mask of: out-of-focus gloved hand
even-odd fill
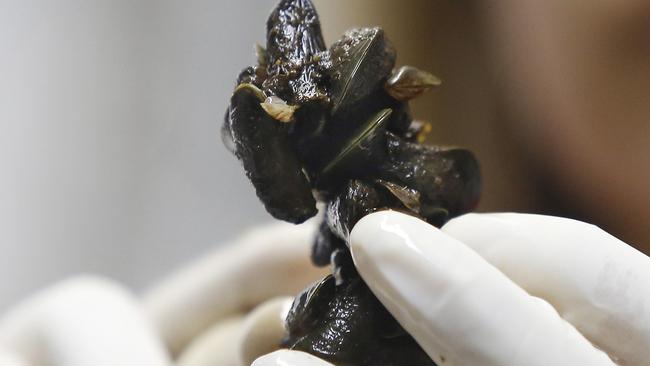
[[[97,277],[83,276],[61,282],[27,299],[16,307],[0,317],[0,366],[43,366],[47,365],[66,366],[145,366],[171,366],[171,360],[158,335],[143,312],[136,297],[118,283]]]
[[[0,316],[0,366],[172,366],[237,366],[249,364],[259,356],[277,349],[284,332],[283,320],[293,299],[286,295],[293,295],[310,283],[325,275],[326,269],[315,268],[309,261],[309,247],[317,227],[313,220],[301,226],[279,223],[258,227],[237,240],[203,256],[200,260],[172,274],[140,298],[120,283],[94,276],[81,276],[60,282],[30,297]]]
[[[594,226],[573,220],[547,216],[516,214],[472,214],[455,219],[439,230],[414,217],[389,211],[371,214],[358,222],[351,235],[351,247],[355,263],[363,278],[386,307],[439,365],[487,366],[606,365],[637,366],[648,365],[650,358],[650,258]],[[279,351],[254,361],[253,366],[320,366],[329,364],[310,356],[290,351]]]

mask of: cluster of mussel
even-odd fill
[[[241,72],[227,112],[222,132],[224,141],[242,162],[248,176],[269,213],[279,220],[300,223],[317,214],[317,200],[326,203],[326,213],[313,247],[312,258],[316,265],[333,265],[333,274],[304,291],[296,300],[287,320],[289,332],[283,346],[308,352],[340,365],[404,365],[405,357],[412,366],[434,364],[377,300],[356,272],[347,245],[348,236],[354,224],[365,215],[383,209],[401,210],[439,227],[451,218],[473,209],[480,196],[480,176],[477,162],[472,153],[462,149],[448,149],[422,145],[430,125],[412,120],[407,102],[441,83],[433,75],[409,66],[396,68],[396,52],[380,28],[363,28],[349,31],[328,50],[323,39],[317,13],[310,0],[282,0],[268,19],[266,48],[258,47],[258,63]]]

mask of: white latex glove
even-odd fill
[[[171,361],[160,339],[142,311],[137,299],[125,288],[111,281],[95,277],[78,277],[58,284],[29,298],[12,310],[0,317],[0,365],[39,366],[47,365],[62,366],[164,366],[171,365]]]
[[[650,258],[594,226],[573,220],[546,216],[515,214],[472,214],[455,219],[439,230],[416,218],[395,212],[386,211],[370,215],[356,225],[351,235],[351,248],[357,269],[375,294],[404,327],[439,365],[488,366],[553,366],[602,365],[641,366],[650,364]],[[320,366],[329,364],[310,356],[290,351],[280,351],[256,360],[254,366]]]
[[[242,360],[249,360],[253,344],[261,344],[258,334],[254,334],[255,324],[273,323],[275,328],[282,327],[282,301],[276,297],[295,295],[310,284],[326,275],[329,269],[313,267],[309,258],[310,247],[317,229],[317,220],[311,220],[300,226],[280,222],[260,227],[251,231],[244,236],[172,275],[146,294],[143,300],[144,306],[173,355],[179,358],[179,366],[201,366],[205,365],[236,366],[243,365]],[[257,307],[262,313],[254,311],[248,316],[254,320],[241,317]],[[277,346],[280,337],[276,337],[270,343]],[[271,306],[277,314],[268,310],[265,306]]]
[[[279,296],[295,294],[314,281],[324,276],[327,269],[317,269],[309,261],[309,246],[315,234],[316,226],[313,220],[301,226],[279,223],[263,226],[205,256],[169,277],[140,299],[124,287],[112,281],[96,277],[78,277],[59,283],[27,299],[5,314],[0,314],[0,366],[166,366],[174,364],[178,366],[236,366],[248,364],[258,356],[275,350],[283,333],[283,320],[293,299]]]

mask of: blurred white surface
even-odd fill
[[[143,0],[64,0],[58,1],[0,0],[0,195],[0,311],[28,293],[71,274],[86,272],[105,274],[140,290],[182,263],[197,256],[249,226],[270,219],[257,200],[237,161],[222,146],[218,130],[238,70],[253,62],[253,43],[263,41],[265,25],[257,21],[246,24],[246,19],[264,19],[275,1]]]

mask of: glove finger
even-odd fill
[[[361,275],[375,294],[400,323],[418,342],[434,361],[447,365],[519,366],[573,365],[608,366],[614,365],[607,355],[594,347],[571,325],[562,319],[549,304],[528,294],[464,244],[417,218],[395,212],[386,211],[367,216],[356,225],[351,234],[351,244],[354,261]]]
[[[278,350],[281,342],[286,333],[285,324],[285,320],[293,302],[294,297],[282,297],[274,299],[268,301],[259,306],[248,315],[243,327],[243,335],[240,348],[240,357],[242,365],[249,365],[256,359],[261,356]]]
[[[121,286],[105,279],[89,277],[82,277],[66,281],[32,297],[7,314],[0,322],[0,345],[22,357],[31,364],[40,365],[47,364],[73,366],[113,366],[170,365],[171,361],[160,340],[153,330],[135,298]]]
[[[268,299],[279,296],[293,295],[312,282],[325,275],[326,269],[314,268],[309,259],[310,247],[316,227],[313,221],[299,226],[282,223],[278,223],[254,230],[247,235],[173,275],[148,293],[143,300],[145,308],[152,318],[173,354],[179,354],[190,341],[204,332],[212,325],[227,317],[246,311]]]
[[[242,328],[244,321],[244,316],[234,316],[223,320],[213,326],[201,335],[195,338],[185,349],[176,362],[177,366],[241,366],[239,350],[240,340],[242,336]]]
[[[285,334],[284,323],[286,316],[293,301],[292,297],[281,297],[264,302],[244,317],[235,318],[229,321],[219,323],[210,330],[193,341],[180,356],[178,360],[178,366],[209,366],[213,365],[228,366],[250,365],[256,359],[261,356],[278,350],[282,339]]]
[[[306,353],[295,351],[285,350],[281,350],[259,358],[253,362],[251,366],[334,366],[334,365]]]
[[[650,358],[650,258],[595,226],[573,220],[549,216],[514,214],[473,214],[454,219],[444,227],[443,231],[471,247],[515,282],[533,295],[543,298],[551,303],[564,318],[601,349],[607,352],[622,365],[638,366],[647,365]]]

